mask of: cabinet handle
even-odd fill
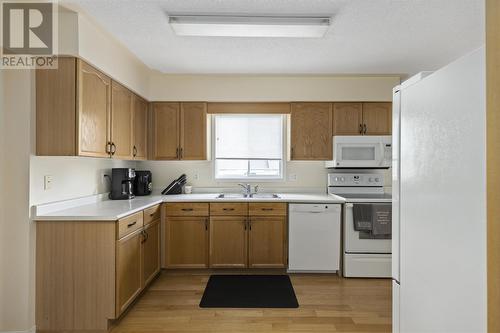
[[[141,232],[142,238],[141,242],[142,244],[145,243],[146,239],[146,237],[145,230],[142,230]]]
[[[208,218],[206,218],[205,221],[205,230],[208,231]]]
[[[149,236],[149,235],[145,229],[144,232],[145,237],[144,242],[146,242],[148,240]]]
[[[133,222],[127,225],[128,229],[129,228],[133,226],[138,222],[136,221]]]
[[[363,134],[363,125],[361,124],[359,124],[359,133],[362,134]]]
[[[251,219],[246,220],[248,221],[248,227],[251,232],[252,228]]]
[[[176,158],[179,159],[179,148],[176,148]]]
[[[223,208],[224,211],[234,211],[234,208]]]
[[[137,149],[135,145],[133,147],[133,157],[136,157],[137,153]]]
[[[367,132],[367,126],[368,125],[364,124],[364,134],[368,133]]]
[[[271,211],[275,209],[272,208],[261,208],[262,211]]]
[[[293,159],[294,155],[294,149],[295,148],[291,147],[291,154],[290,158]]]
[[[193,208],[183,208],[180,210],[185,211],[193,211]]]
[[[152,217],[156,214],[154,213],[151,213],[149,214],[151,218]]]
[[[244,226],[244,227],[245,232],[247,229],[247,225],[248,221],[246,218],[243,222]]]
[[[181,146],[180,150],[180,154],[179,152],[180,157],[178,158],[182,159],[183,157],[183,149]]]
[[[116,146],[112,141],[111,146],[111,155],[113,156],[116,152]]]
[[[109,140],[106,144],[106,152],[107,154],[111,154],[111,143]]]

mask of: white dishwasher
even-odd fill
[[[288,272],[337,272],[340,268],[341,214],[341,204],[289,204],[289,261]]]

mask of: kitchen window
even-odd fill
[[[283,179],[284,150],[283,139],[285,116],[280,114],[220,114],[214,116],[214,163],[215,179],[250,180],[278,180]]]

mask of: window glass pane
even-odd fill
[[[246,177],[248,174],[248,160],[216,160],[216,176],[219,178],[225,178]]]
[[[217,115],[215,122],[216,158],[265,159],[282,159],[282,127],[283,115]]]
[[[280,176],[281,170],[281,161],[277,160],[250,160],[250,169],[249,171],[250,175],[261,176]]]
[[[283,167],[283,131],[284,119],[283,115],[268,115],[242,114],[236,115],[214,115],[215,135],[215,179],[281,179]]]

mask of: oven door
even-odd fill
[[[345,205],[344,216],[344,249],[345,253],[367,253],[390,254],[392,249],[392,239],[371,239],[363,236],[361,232],[354,230],[353,206],[352,202]]]

